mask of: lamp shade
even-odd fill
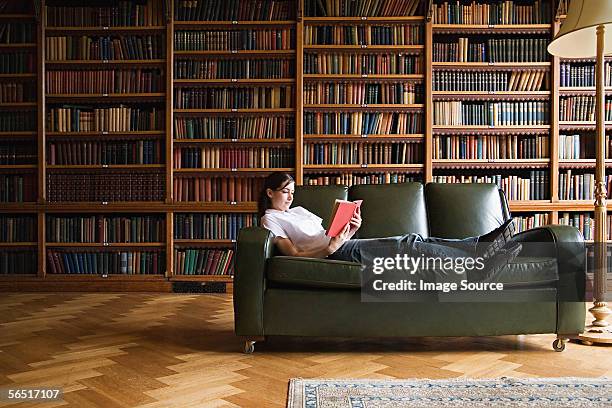
[[[597,42],[596,31],[596,27],[601,24],[605,25],[605,45],[604,54],[608,54],[612,53],[612,0],[571,0],[566,18],[554,40],[548,45],[548,52],[559,57],[570,58],[590,58],[596,56],[596,46]]]

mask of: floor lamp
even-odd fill
[[[612,0],[571,0],[567,16],[559,32],[548,47],[548,51],[554,55],[567,58],[589,58],[596,57],[596,111],[595,115],[596,129],[596,163],[595,186],[595,219],[594,230],[595,240],[594,301],[593,307],[589,309],[594,318],[592,323],[580,337],[585,343],[612,343],[612,333],[609,328],[606,319],[611,313],[607,306],[606,299],[607,270],[606,217],[605,154],[605,98],[604,75],[604,55],[612,53]]]

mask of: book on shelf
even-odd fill
[[[293,86],[267,86],[244,87],[175,87],[174,92],[175,109],[264,109],[287,108],[293,107],[295,96],[295,90]]]
[[[304,6],[305,16],[309,17],[354,16],[378,16],[382,17],[401,16],[411,16],[423,12],[420,0],[304,0]]]
[[[366,184],[386,184],[412,182],[421,180],[421,176],[403,172],[380,172],[371,174],[367,174],[351,172],[324,174],[319,174],[308,172],[304,177],[304,185],[344,185],[348,186]]]
[[[303,99],[304,103],[309,105],[324,104],[418,104],[423,103],[424,95],[424,89],[423,84],[419,83],[409,82],[361,83],[357,82],[317,82],[305,84],[303,88]]]
[[[293,167],[295,162],[294,151],[292,148],[282,147],[260,147],[238,148],[212,147],[179,147],[174,149],[174,167],[178,169],[183,168],[274,168]]]
[[[442,101],[433,103],[434,113],[433,125],[453,126],[451,125],[468,126],[530,126],[545,125],[549,123],[549,103],[542,101],[514,101],[500,102],[478,101]]]
[[[416,45],[423,44],[424,40],[424,30],[423,25],[419,24],[374,25],[346,25],[306,25],[304,28],[304,45]]]
[[[174,16],[176,21],[262,21],[291,20],[295,18],[295,13],[296,5],[295,0],[187,0],[174,0]]]
[[[163,251],[159,250],[135,251],[112,251],[108,250],[100,251],[86,251],[70,249],[63,249],[61,250],[47,250],[47,271],[51,274],[91,274],[102,275],[119,274],[138,275],[163,274],[165,270],[165,256]]]
[[[47,215],[46,231],[46,238],[49,243],[157,243],[165,241],[165,217],[158,215],[147,216],[125,215],[111,215],[98,214],[94,215],[81,215],[77,216]]]
[[[242,214],[188,213],[184,214],[180,213],[174,213],[174,239],[196,239],[200,240],[209,239],[236,240],[240,229],[251,226],[258,225],[258,217],[254,214]]]
[[[367,52],[340,53],[327,51],[315,53],[305,51],[303,63],[304,69],[304,74],[333,75],[403,75],[420,74],[424,73],[423,62],[423,58],[421,54],[399,51],[394,53],[390,52],[377,53]]]
[[[565,121],[593,122],[595,119],[595,95],[578,95],[576,96],[559,96],[559,121]],[[612,120],[612,97],[606,95],[604,109],[605,120],[608,121]]]
[[[473,1],[469,3],[451,2],[446,1],[442,2],[435,1],[432,6],[432,20],[434,24],[454,24],[477,25],[512,25],[543,24],[550,23],[551,11],[551,1],[544,1],[536,0],[527,5],[519,1],[487,2],[477,2]]]
[[[233,276],[234,262],[234,249],[191,248],[176,248],[174,252],[174,275],[205,275],[228,276]]]
[[[245,51],[266,50],[270,51],[279,50],[290,50],[294,49],[295,39],[295,30],[292,28],[256,28],[252,29],[234,29],[230,30],[216,29],[210,29],[205,31],[185,30],[177,29],[174,34],[174,47],[175,51]]]
[[[21,51],[3,50],[0,54],[0,74],[17,74],[36,73],[36,56],[34,52],[26,51]]]
[[[164,130],[165,115],[164,110],[154,106],[145,108],[121,104],[114,106],[108,106],[100,107],[92,105],[63,105],[59,107],[47,107],[46,123],[47,131],[54,132],[129,132],[159,130]]]
[[[37,271],[37,254],[35,250],[13,249],[8,249],[4,248],[0,250],[0,274],[35,274]]]
[[[13,103],[36,102],[36,84],[31,82],[5,82],[0,84],[0,103]]]
[[[26,141],[17,139],[15,140],[0,141],[0,165],[32,165],[37,164],[36,145],[31,141]]]
[[[49,4],[45,5],[45,20],[44,22],[47,27],[136,27],[159,26],[164,25],[164,14],[163,5],[161,0],[148,0],[141,2],[129,0],[119,0],[111,3],[105,7],[91,6],[82,6],[55,4]]]
[[[371,112],[364,110],[357,112],[304,112],[304,134],[351,134],[355,135],[412,134],[418,134],[423,132],[424,122],[423,112]]]
[[[224,140],[231,139],[292,139],[295,135],[295,120],[294,116],[282,115],[274,114],[276,115],[256,116],[251,115],[231,116],[220,116],[186,117],[175,115],[174,120],[174,139],[193,139]]]
[[[0,132],[11,132],[34,131],[36,130],[36,111],[12,110],[9,111],[0,111]]]
[[[36,42],[36,28],[34,24],[30,22],[22,22],[20,23],[0,23],[0,44],[17,44],[32,43]]]
[[[543,226],[550,224],[550,217],[548,213],[536,213],[527,216],[523,215],[513,217],[513,222],[515,226],[515,230],[517,233]]]
[[[477,40],[466,37],[459,37],[456,42],[446,42],[443,40],[439,40],[433,44],[433,62],[488,62],[493,63],[506,62],[522,63],[537,62],[547,62],[548,56],[546,49],[549,40],[545,38],[508,38],[480,40],[483,42],[472,42]]]
[[[189,176],[191,177],[177,176],[175,175],[173,186],[173,196],[176,202],[211,202],[209,201],[231,203],[250,202],[257,201],[260,192],[263,187],[263,177],[257,177],[215,176]]]
[[[36,201],[37,195],[37,185],[36,174],[0,174],[0,202],[8,203],[9,202],[32,202]]]
[[[33,242],[37,241],[37,221],[36,217],[27,215],[23,216],[15,215],[2,215],[0,218],[0,242],[7,243],[29,242]]]
[[[51,94],[89,94],[96,95],[134,93],[154,93],[163,92],[165,80],[163,70],[156,68],[123,69],[67,70],[47,70],[45,74],[46,82],[46,93]]]
[[[138,60],[162,59],[165,55],[165,41],[161,35],[128,35],[119,34],[103,36],[90,36],[86,35],[78,36],[63,36],[47,35],[45,40],[46,61],[89,61]]]
[[[370,142],[366,143],[356,142],[324,143],[309,143],[304,145],[303,150],[303,158],[304,164],[327,164],[331,165],[342,164],[353,164],[357,165],[376,164],[406,164],[421,163],[423,154],[423,144],[415,141],[413,142]]]
[[[451,159],[455,160],[472,159],[488,160],[499,159],[536,159],[547,158],[549,153],[548,135],[523,136],[515,135],[481,135],[451,136],[433,135],[433,159]]]
[[[506,92],[510,91],[521,92],[542,91],[550,89],[550,77],[548,71],[537,70],[497,71],[470,71],[448,70],[434,70],[433,75],[432,86],[434,91],[462,91],[495,92],[501,91]]]
[[[594,200],[595,184],[595,175],[592,173],[584,172],[584,170],[578,170],[568,169],[565,171],[559,171],[559,190],[558,194],[560,200]],[[607,193],[607,199],[612,196],[611,190],[612,186],[612,175],[605,175],[604,181]]]
[[[76,141],[53,141],[48,143],[47,156],[47,163],[51,165],[135,165],[158,164],[165,162],[163,154],[164,147],[161,140],[119,140],[109,139],[110,140]],[[0,146],[0,161],[2,151]]]
[[[560,87],[595,87],[595,66],[594,62],[573,62],[563,61],[559,63],[560,75],[559,81]],[[605,86],[612,86],[612,65],[610,61],[604,61],[604,82]]]
[[[283,58],[235,58],[218,60],[216,59],[181,59],[174,60],[174,73],[175,79],[200,79],[204,80],[213,79],[293,79],[295,75],[295,60]]]

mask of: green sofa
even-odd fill
[[[585,318],[585,248],[582,236],[575,227],[552,225],[519,233],[512,239],[524,243],[548,243],[545,250],[524,244],[520,255],[505,267],[504,280],[513,290],[503,293],[521,301],[505,302],[432,302],[426,295],[421,302],[361,302],[361,265],[350,262],[282,256],[277,256],[270,232],[262,227],[243,228],[238,235],[234,288],[235,334],[245,338],[245,352],[252,352],[256,341],[264,340],[266,336],[384,337],[437,336],[485,336],[544,333],[558,334],[552,346],[558,351],[563,350],[566,341],[584,330]],[[328,224],[334,199],[362,200],[362,225],[356,238],[384,237],[412,233],[445,238],[461,238],[480,235],[493,230],[510,217],[508,204],[502,191],[494,184],[475,184],[401,183],[403,184],[342,186],[297,186],[293,206],[303,206],[323,218],[323,226]],[[541,271],[552,264],[559,278],[552,282]]]

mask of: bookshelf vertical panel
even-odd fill
[[[425,78],[425,135],[423,181],[424,183],[431,182],[433,178],[433,137],[432,133],[433,121],[433,109],[432,88],[433,72],[432,67],[433,55],[432,51],[433,45],[433,36],[432,23],[429,18],[425,24],[425,41],[424,62],[425,68],[424,70]]]
[[[556,56],[552,56],[551,79],[551,119],[550,142],[550,156],[551,160],[550,165],[551,177],[550,175],[551,185],[551,199],[553,202],[559,200],[559,105],[560,71],[560,58]],[[554,36],[560,28],[560,22],[554,19],[552,35]]]
[[[37,132],[38,174],[38,203],[43,205],[46,201],[46,105],[45,62],[46,57],[45,42],[45,24],[46,18],[45,5],[45,1],[41,0],[37,23],[37,39],[38,43],[37,62]]]
[[[37,257],[38,261],[38,277],[43,279],[46,275],[46,215],[44,211],[39,211],[37,214],[37,218],[38,243],[37,241],[38,255]]]
[[[174,11],[173,2],[166,0],[166,54],[166,88],[165,111],[165,144],[166,182],[165,203],[172,203],[174,199],[173,194],[173,180],[174,174],[173,149],[174,131],[173,133],[174,107],[174,48],[173,44],[174,40]]]
[[[174,275],[174,212],[170,211],[166,213],[166,246],[165,244],[166,252],[166,271],[165,276],[169,278]]]
[[[301,13],[303,8],[298,9],[296,28],[296,55],[295,76],[296,80],[295,119],[295,172],[296,182],[299,186],[303,184],[303,136],[304,132],[303,125],[304,106],[303,101],[303,90],[304,78],[303,67],[304,50],[303,46],[304,40],[303,41],[304,24]],[[300,4],[303,4],[303,0],[300,0]]]

